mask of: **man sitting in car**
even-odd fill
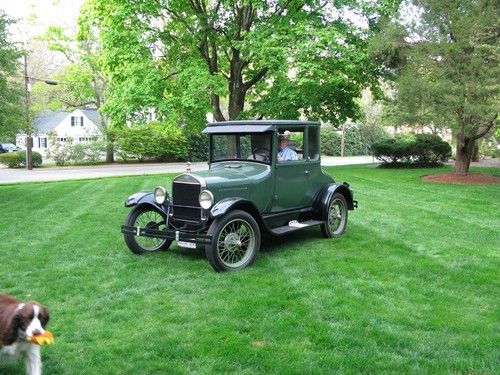
[[[295,151],[288,147],[289,140],[290,136],[290,133],[287,129],[284,133],[280,134],[279,133],[278,142],[279,140],[278,149],[278,161],[298,160],[297,154]]]

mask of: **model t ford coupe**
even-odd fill
[[[125,207],[133,207],[122,227],[125,242],[132,252],[138,254],[166,249],[176,240],[178,246],[192,248],[204,246],[206,256],[215,271],[237,270],[249,266],[256,258],[260,247],[261,233],[266,232],[276,236],[282,236],[302,228],[319,225],[325,237],[336,237],[343,234],[347,226],[348,211],[358,206],[347,183],[337,183],[320,168],[320,123],[314,122],[275,120],[277,121],[237,121],[210,123],[203,132],[209,135],[209,170],[195,173],[188,171],[174,178],[170,196],[164,187],[159,186],[152,192],[138,192],[126,198]]]

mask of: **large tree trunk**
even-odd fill
[[[457,135],[456,157],[455,164],[455,173],[459,176],[463,176],[467,175],[469,168],[471,159],[473,152],[475,141],[475,139],[468,137],[464,136],[462,132]]]
[[[244,84],[242,74],[244,63],[240,58],[240,51],[234,48],[232,50],[232,57],[230,69],[229,90],[229,97],[228,114],[229,120],[234,120],[238,118],[239,114],[243,111],[246,93],[245,85]]]
[[[474,162],[478,162],[479,160],[479,140],[476,140],[474,143],[473,154],[472,152],[471,161]]]
[[[106,139],[106,162],[109,163],[114,163],[114,137],[115,136],[111,137],[108,135]]]

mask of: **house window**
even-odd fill
[[[72,116],[71,119],[71,126],[73,127],[78,126],[83,127],[84,125],[84,120],[83,116]]]
[[[61,142],[65,142],[66,140],[66,138],[64,137],[60,138],[57,138],[57,141]]]
[[[38,140],[38,147],[41,148],[47,148],[47,138],[45,137],[39,137]]]

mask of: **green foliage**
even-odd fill
[[[418,166],[437,166],[448,160],[451,155],[451,148],[449,144],[436,135],[430,134],[411,134],[407,135],[399,135],[393,138],[386,138],[372,144],[372,151],[374,156],[385,163],[394,166],[400,164],[406,164]]]
[[[22,157],[16,152],[8,152],[10,153],[6,153],[0,154],[0,163],[7,166],[9,168],[17,168],[21,166],[22,162]]]
[[[14,21],[8,18],[4,11],[0,9],[0,139],[12,139],[18,131],[23,125],[23,112],[22,101],[23,93],[21,83],[11,79],[14,76],[19,66],[19,59],[22,53],[16,44],[12,43],[9,33],[9,27]]]
[[[358,107],[354,100],[365,86],[378,86],[379,68],[367,54],[367,44],[380,20],[393,12],[399,2],[390,0],[368,4],[350,0],[339,3],[311,0],[302,2],[257,0],[253,1],[175,1],[133,2],[118,0],[90,0],[85,7],[86,19],[99,29],[102,46],[102,62],[111,79],[105,109],[116,123],[121,124],[152,107],[156,108],[160,118],[175,118],[177,122],[192,129],[199,129],[204,122],[206,113],[211,110],[216,120],[257,117],[297,118],[302,114],[310,118],[323,119],[335,124],[359,115]],[[355,13],[369,24],[368,28],[359,27],[348,18],[349,13]]]
[[[370,154],[371,145],[375,141],[364,133],[365,128],[361,125],[356,124],[346,128],[345,135],[344,156],[349,156],[366,155]],[[323,155],[334,156],[340,156],[341,138],[339,131],[331,127],[323,127],[321,130],[321,151]],[[385,131],[379,136],[385,135]]]
[[[340,156],[340,147],[341,139],[338,131],[331,127],[323,127],[321,130],[321,152],[323,155],[334,156]]]
[[[73,162],[77,164],[85,163],[86,164],[91,164],[95,165],[103,161],[106,153],[106,142],[101,140],[92,140],[90,141],[77,143],[73,145],[70,150],[70,154],[69,159]]]
[[[186,134],[188,146],[188,150],[186,156],[186,160],[192,162],[207,161],[209,156],[208,138],[207,134],[190,132]]]
[[[67,137],[65,142],[57,141],[57,135],[55,131],[48,132],[48,147],[46,153],[47,158],[51,159],[55,161],[56,165],[63,166],[67,164],[71,161],[72,157],[73,147],[73,138]]]
[[[123,128],[116,132],[116,140],[121,157],[125,159],[152,160],[173,160],[186,158],[188,149],[188,143],[186,137],[180,129],[171,124],[156,121]]]
[[[456,140],[457,150],[457,173],[466,173],[476,140],[487,134],[489,130],[498,125],[500,86],[498,80],[500,73],[500,41],[498,34],[500,8],[496,2],[487,0],[461,2],[452,0],[416,0],[409,2],[421,10],[419,22],[407,26],[406,31],[397,25],[389,25],[383,38],[397,57],[396,71],[398,76],[395,82],[396,96],[389,109],[389,118],[393,125],[409,124],[419,128],[427,126],[433,129],[443,128],[452,130]],[[385,65],[390,68],[390,58]]]
[[[10,168],[18,168],[26,166],[26,151],[20,150],[18,151],[0,154],[0,164],[4,164]],[[34,167],[40,167],[42,164],[42,157],[40,153],[36,152],[32,152],[32,161]]]

